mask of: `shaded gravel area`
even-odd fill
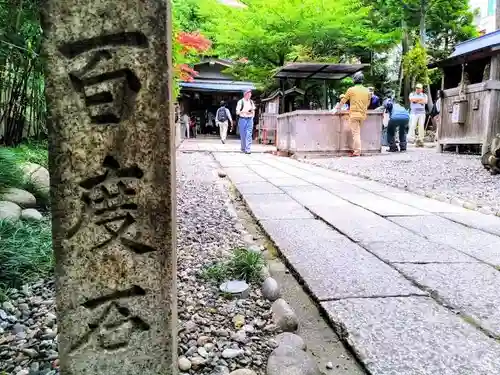
[[[177,158],[178,170],[178,235],[178,301],[181,330],[179,334],[179,357],[188,365],[183,356],[196,367],[197,371],[191,368],[190,373],[200,373],[214,375],[222,375],[239,368],[253,369],[257,374],[264,374],[268,356],[276,344],[271,338],[277,327],[272,322],[269,302],[263,300],[258,285],[251,286],[250,297],[244,300],[228,300],[219,294],[216,287],[200,279],[199,274],[203,267],[221,259],[230,251],[236,247],[244,245],[242,232],[244,229],[230,213],[228,192],[217,175],[217,165],[209,154],[197,153],[186,153]]]
[[[264,375],[268,356],[277,344],[272,338],[276,335],[277,327],[272,322],[270,303],[263,299],[258,285],[251,285],[249,298],[242,300],[229,300],[220,295],[217,286],[201,278],[200,273],[207,265],[220,260],[236,247],[245,245],[244,239],[246,232],[233,214],[234,210],[230,204],[228,189],[217,175],[217,165],[208,153],[179,154],[177,161],[178,280],[179,350],[179,366],[182,374],[228,375],[235,369],[246,368],[254,370],[257,375]],[[11,292],[8,300],[0,305],[0,374],[27,375],[54,375],[58,373],[57,332],[53,280],[36,282]]]
[[[500,211],[500,176],[492,176],[483,167],[478,155],[464,155],[448,153],[438,154],[435,149],[422,149],[410,148],[407,153],[385,153],[381,155],[356,158],[340,157],[324,159],[303,160],[308,163],[345,173],[360,176],[403,189],[421,193],[432,193],[445,197],[449,200],[456,198],[465,201],[474,203],[478,206],[488,206],[494,208],[495,213]]]

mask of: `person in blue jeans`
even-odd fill
[[[410,118],[409,112],[404,107],[399,104],[390,96],[384,103],[385,110],[389,115],[389,120],[387,128],[387,139],[389,146],[388,152],[399,152],[397,151],[405,152],[407,148],[407,131]],[[396,129],[399,131],[399,150],[396,143],[395,138]]]
[[[252,91],[249,89],[244,91],[244,97],[238,101],[236,108],[236,113],[239,117],[238,124],[240,136],[241,144],[241,151],[247,154],[251,154],[251,149],[253,130],[253,125],[255,113],[255,105],[251,99]]]

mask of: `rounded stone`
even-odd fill
[[[273,303],[271,308],[273,315],[273,319],[275,323],[282,331],[287,332],[293,332],[297,331],[298,327],[298,320],[296,315],[293,310],[285,300],[280,298]]]
[[[274,278],[270,277],[269,277],[267,278],[266,278],[262,285],[262,293],[264,297],[268,300],[272,302],[276,301],[281,295],[280,288],[277,282]]]
[[[477,204],[476,204],[473,202],[472,202],[469,201],[464,203],[463,207],[470,210],[477,210]]]
[[[35,209],[23,209],[21,213],[21,219],[29,221],[41,221],[43,218],[42,214],[38,211]]]
[[[235,358],[244,354],[244,351],[240,349],[233,349],[227,348],[229,349],[225,349],[222,353],[222,357],[226,359],[230,359]]]
[[[204,358],[200,357],[195,357],[191,359],[191,366],[193,370],[197,370],[198,369],[204,365],[205,365],[206,361]]]
[[[21,215],[21,207],[16,204],[12,202],[6,201],[0,201],[0,220],[18,221]]]
[[[285,332],[278,335],[277,335],[275,339],[279,347],[280,346],[290,346],[294,348],[297,348],[304,351],[308,348],[307,347],[303,339],[299,336],[295,334],[287,332]]]
[[[239,369],[230,373],[230,375],[257,375],[256,372],[250,369]]]
[[[267,375],[321,375],[322,373],[315,362],[306,352],[299,349],[288,346],[281,346],[274,350],[269,359],[267,365]]]
[[[232,295],[234,297],[242,299],[248,297],[249,293],[249,285],[245,281],[241,280],[230,280],[232,281],[227,281],[221,284],[219,289],[223,293]]]
[[[177,361],[179,366],[179,370],[184,371],[189,371],[191,368],[191,361],[185,357],[179,357],[178,361]]]
[[[24,163],[21,167],[24,173],[27,180],[31,181],[35,188],[48,196],[50,188],[50,176],[48,170],[42,166],[35,163]]]
[[[487,206],[486,206],[479,208],[479,212],[486,215],[492,215],[494,213],[492,208]]]
[[[25,208],[32,207],[36,205],[36,199],[34,195],[27,191],[21,189],[13,188],[7,188],[1,197],[2,200],[11,202]]]

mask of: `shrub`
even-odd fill
[[[19,166],[19,160],[15,153],[10,149],[4,148],[0,148],[0,194],[6,189],[11,187],[22,188],[24,184],[24,180],[23,173]]]
[[[53,256],[52,249],[51,228],[49,220],[45,220],[38,222],[13,222],[5,220],[0,220],[0,289],[16,288],[20,288],[24,283],[50,275],[53,271]]]

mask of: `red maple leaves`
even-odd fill
[[[179,53],[183,56],[190,54],[201,54],[209,50],[212,44],[210,40],[200,33],[196,32],[188,33],[190,32],[178,32],[176,39],[179,44],[181,48]],[[181,63],[183,64],[178,64],[175,68],[177,74],[180,80],[187,82],[192,82],[199,73],[185,63]]]

